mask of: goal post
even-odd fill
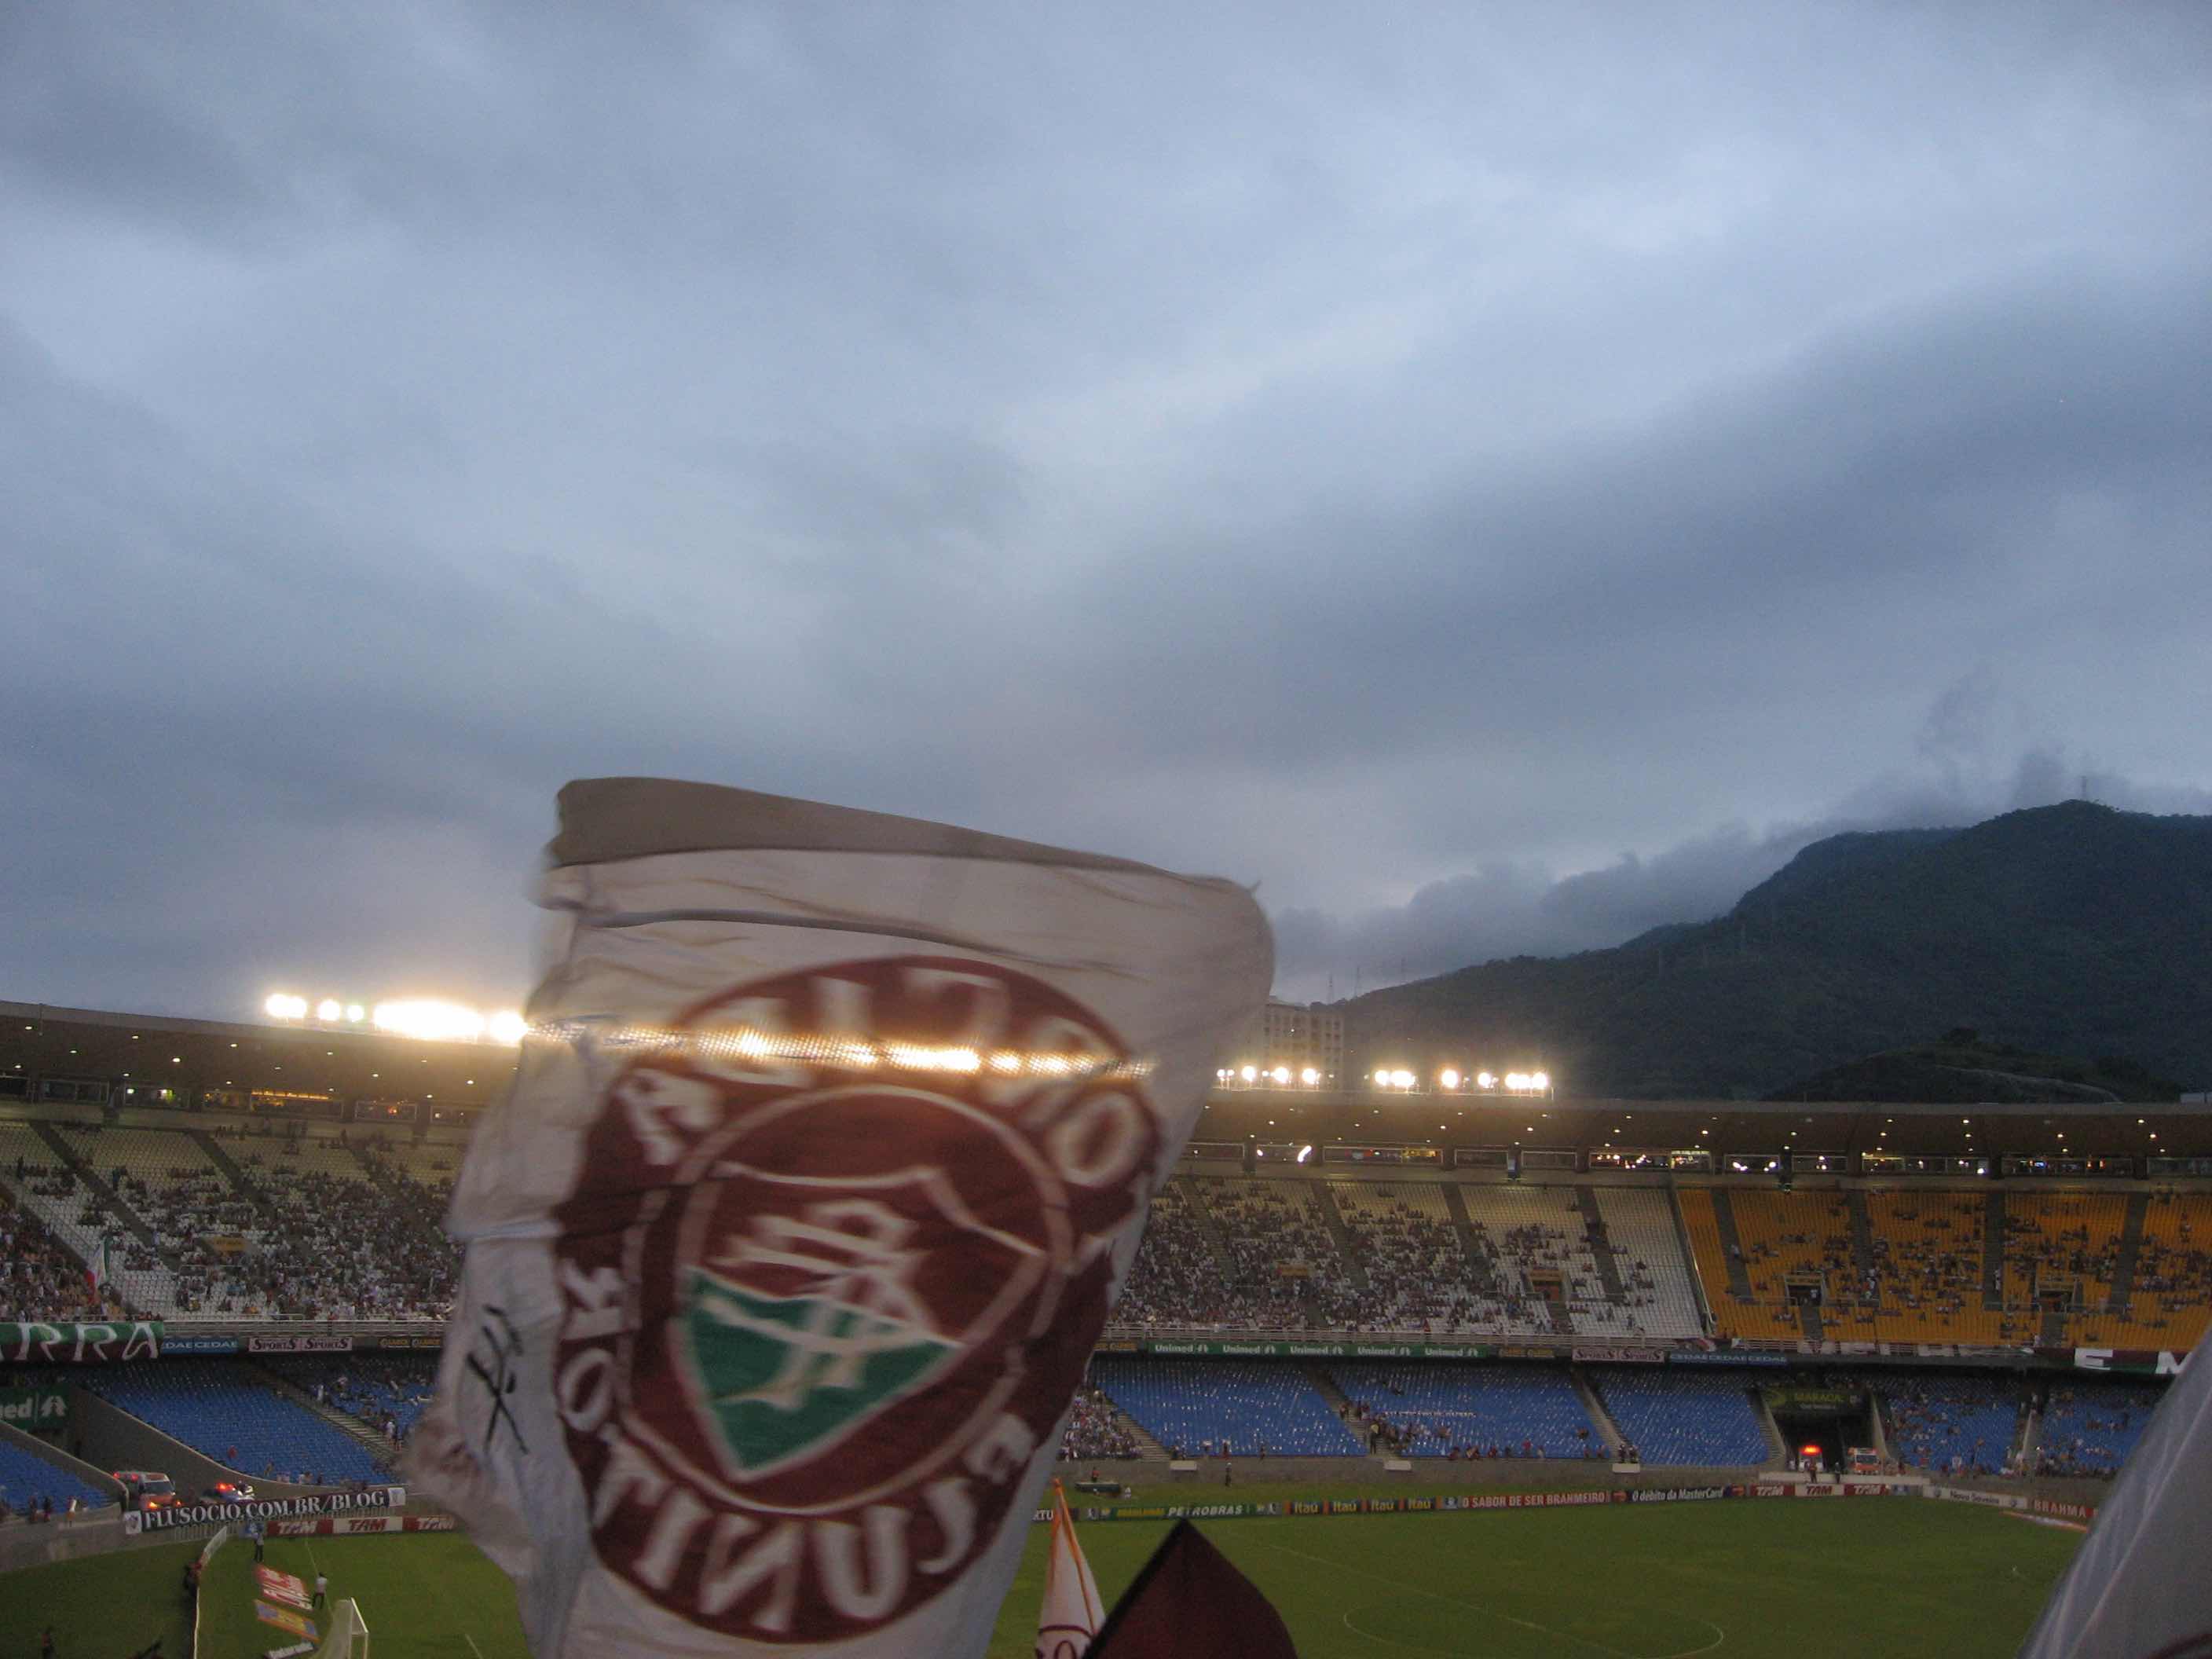
[[[370,1659],[370,1633],[355,1601],[348,1597],[334,1602],[329,1609],[328,1632],[315,1655],[315,1659]]]

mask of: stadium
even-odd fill
[[[1151,1212],[1149,1229],[1063,1433],[1061,1478],[1109,1596],[1186,1512],[1276,1601],[1307,1654],[1601,1651],[1644,1659],[1711,1651],[1854,1652],[1904,1630],[1962,1653],[2011,1651],[2212,1310],[2212,1121],[2189,1107],[1818,1105],[1574,1099],[1523,1073],[1513,1091],[1382,1065],[1346,1090],[1316,1072],[1229,1067]],[[15,1627],[54,1626],[60,1650],[234,1656],[324,1649],[510,1659],[525,1652],[509,1584],[436,1508],[407,1496],[398,1460],[434,1382],[459,1258],[440,1222],[473,1125],[513,1072],[514,1031],[472,1015],[276,998],[269,1022],[232,1024],[0,1003],[0,1224],[9,1245],[0,1326],[0,1601]],[[1042,1559],[1037,1528],[992,1652],[1030,1652]],[[334,1616],[307,1590],[325,1577]]]

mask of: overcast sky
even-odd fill
[[[2212,811],[2212,8],[2202,4],[1762,5],[476,6],[10,5],[0,30],[0,997],[241,1017],[271,988],[513,1000],[528,981],[529,879],[565,779],[666,773],[948,819],[1252,880],[1279,921],[1285,990],[1336,993],[1510,951],[1578,949],[1719,911],[1814,836],[1844,825],[1958,822],[2075,793],[2159,810]]]

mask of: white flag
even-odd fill
[[[1078,1540],[1064,1491],[1054,1480],[1050,1547],[1040,1609],[1035,1659],[1083,1659],[1106,1613],[1095,1580]]]
[[[980,1655],[1014,1570],[1087,1357],[1135,1252],[1148,1201],[1188,1134],[1223,1048],[1264,998],[1273,956],[1264,918],[1241,887],[933,824],[734,791],[645,779],[568,785],[540,901],[560,919],[513,1085],[471,1145],[450,1218],[468,1254],[435,1401],[411,1439],[410,1482],[449,1502],[518,1584],[525,1626],[538,1659],[787,1652],[885,1659]]]
[[[2020,1651],[2021,1659],[2191,1659],[2212,1653],[2212,1566],[2208,1566],[2208,1542],[2212,1542],[2212,1367],[2201,1342],[2196,1357],[2184,1364],[2077,1552]]]

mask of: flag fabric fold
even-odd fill
[[[448,1219],[467,1255],[435,1400],[410,1438],[409,1483],[447,1500],[515,1583],[537,1659],[796,1652],[865,1658],[981,1654],[1019,1557],[1082,1369],[1134,1255],[1149,1200],[1188,1134],[1223,1048],[1258,1009],[1271,978],[1272,944],[1250,894],[1233,884],[935,824],[699,785],[614,778],[568,787],[539,899],[554,920],[514,1081],[471,1141]]]
[[[2212,1655],[2212,1566],[2208,1566],[2208,1546],[2212,1546],[2212,1365],[2202,1341],[2164,1398],[2075,1554],[2020,1650],[2020,1659],[2203,1659]]]
[[[1052,1482],[1053,1510],[1044,1589],[1041,1601],[1035,1659],[1083,1659],[1097,1634],[1105,1612],[1094,1577],[1081,1549],[1064,1490],[1057,1479]]]
[[[1188,1520],[1180,1520],[1119,1600],[1085,1659],[1296,1659],[1296,1648],[1279,1615],[1263,1594]]]

